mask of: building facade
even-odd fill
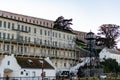
[[[77,36],[73,33],[60,30],[55,29],[53,28],[54,22],[54,21],[42,19],[18,14],[8,12],[4,11],[0,11],[0,52],[2,55],[7,54],[9,55],[10,54],[25,56],[42,57],[42,58],[46,57],[50,57],[50,58],[54,65],[58,68],[70,68],[70,67],[75,65],[79,60],[80,55],[78,50],[75,49],[75,44],[74,40],[76,37]]]
[[[74,32],[76,35],[77,39],[83,42],[87,42],[85,38],[87,33],[87,32],[78,31],[74,30]]]
[[[33,77],[37,78],[37,77],[41,78],[43,76],[41,75],[44,71],[45,72],[45,76],[48,77],[52,76],[51,77],[51,78],[55,77],[56,72],[54,66],[50,65],[44,58],[44,60],[36,58],[28,57],[14,56],[14,54],[10,54],[12,55],[5,55],[3,58],[2,56],[3,60],[2,58],[0,69],[1,69],[0,72],[0,77],[7,77],[5,76],[12,77],[19,77],[17,78],[22,77]],[[44,69],[43,70],[42,65],[44,65]],[[21,80],[23,80],[22,78]],[[29,80],[31,80],[30,78]]]
[[[99,54],[101,62],[102,60],[103,62],[104,58],[106,59],[110,58],[115,59],[118,63],[120,66],[120,51],[116,49],[112,49],[104,48]]]

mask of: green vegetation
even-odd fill
[[[78,80],[100,80],[100,79],[96,77],[92,77],[87,79],[85,78],[75,79]],[[116,77],[110,77],[112,78],[109,77],[105,79],[101,79],[104,80],[120,80],[120,77],[114,78]]]
[[[120,73],[120,66],[119,66],[117,61],[115,59],[109,58],[110,59],[105,59],[103,60],[105,61],[101,62],[101,66],[104,70],[105,73],[112,73],[110,72],[115,73],[117,74],[119,71]]]
[[[105,24],[101,25],[99,29],[99,33],[97,34],[104,36],[105,37],[103,41],[101,42],[104,43],[103,45],[108,48],[112,48],[116,46],[117,41],[115,41],[119,38],[120,34],[120,26],[113,24]]]
[[[76,43],[78,46],[85,47],[86,46],[84,42],[78,41],[76,41]]]

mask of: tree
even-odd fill
[[[103,24],[102,26],[101,24],[99,31],[101,31],[97,34],[99,35],[103,35],[104,36],[104,40],[102,40],[104,44],[104,46],[108,48],[112,48],[115,47],[116,43],[117,43],[116,39],[118,38],[120,34],[120,29],[119,31],[120,27],[120,26],[113,24]]]
[[[84,77],[85,76],[84,71],[80,66],[77,73],[78,78],[79,77],[80,79],[80,77]]]
[[[61,15],[60,17],[58,17],[54,23],[53,29],[54,28],[64,30],[72,32],[73,31],[71,27],[69,26],[72,25],[71,20],[72,22],[72,18],[70,19],[64,19],[63,15],[62,17]]]
[[[109,58],[108,59],[104,59],[103,63],[102,61],[101,64],[104,70],[104,72],[108,72],[106,73],[113,72],[115,73],[119,72],[119,67],[118,63],[115,59]]]

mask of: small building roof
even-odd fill
[[[109,49],[107,48],[105,49],[111,53],[117,54],[120,55],[120,51],[116,49]]]
[[[46,60],[32,57],[25,57],[17,56],[16,59],[19,65],[23,68],[30,68],[34,69],[32,68],[36,69],[40,69],[41,68],[42,70],[42,62],[43,64],[43,68],[46,69],[53,69],[55,68],[46,61]]]

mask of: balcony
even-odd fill
[[[48,57],[57,59],[61,59],[72,60],[77,60],[78,62],[79,58],[69,56],[59,55],[50,54],[40,53],[36,53],[26,52],[22,53],[24,52],[11,51],[4,50],[0,50],[0,54],[2,55],[6,55],[13,54],[17,56],[21,56],[34,57]]]
[[[20,30],[16,28],[12,28],[12,30],[20,32],[30,33],[29,32],[28,30]]]
[[[0,38],[0,42],[9,43],[23,45],[24,44],[25,45],[29,45],[38,47],[49,48],[55,49],[68,50],[72,51],[75,50],[75,47],[71,47],[67,45],[63,46],[58,45],[54,45],[45,43],[35,42],[23,40],[16,39],[12,39]]]

